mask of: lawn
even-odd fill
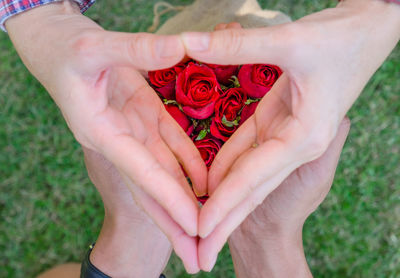
[[[102,223],[103,209],[99,195],[91,184],[85,171],[80,147],[69,131],[59,111],[45,90],[27,71],[14,50],[6,34],[0,35],[0,151],[0,277],[33,277],[40,272],[56,264],[73,261],[80,261],[88,246],[96,238]],[[400,47],[397,47],[370,82],[349,114],[353,124],[349,138],[345,146],[332,190],[323,204],[307,221],[304,230],[305,250],[309,264],[315,277],[400,277]],[[156,0],[99,1],[87,14],[107,29],[132,32],[145,31],[152,23],[152,8]],[[265,7],[282,10],[296,19],[310,13],[332,5],[335,1],[319,0],[265,0],[259,2]],[[193,277],[235,277],[228,249],[224,248],[213,272],[197,274]],[[188,277],[176,257],[172,257],[166,272],[168,277]],[[169,3],[182,5],[191,4],[191,0],[174,0]]]

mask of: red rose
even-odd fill
[[[253,115],[259,103],[260,102],[254,102],[247,105],[245,105],[241,113],[240,125],[244,123],[249,117]]]
[[[171,105],[164,105],[167,111],[175,120],[182,128],[187,134],[189,136],[190,136],[194,129],[194,127],[192,123],[189,119],[177,106]]]
[[[238,75],[238,79],[241,87],[246,91],[248,96],[254,98],[262,98],[272,87],[276,81],[282,73],[281,69],[277,66],[273,65],[259,65],[243,65],[240,70]]]
[[[195,139],[194,144],[196,146],[200,153],[208,169],[209,169],[211,165],[222,145],[222,143],[217,139],[210,136],[207,136],[207,137],[201,140],[196,141]]]
[[[210,131],[213,136],[224,141],[228,140],[229,137],[236,131],[238,127],[238,123],[234,123],[239,113],[247,99],[245,91],[241,88],[231,88],[226,91],[216,104],[215,109],[215,116],[213,119],[210,127]]]
[[[220,65],[210,64],[206,64],[207,66],[213,70],[217,78],[218,82],[226,86],[232,83],[233,82],[229,80],[233,77],[231,76],[236,76],[238,71],[238,66],[226,65]]]
[[[171,100],[175,98],[175,90],[176,78],[179,73],[183,70],[185,66],[183,63],[180,63],[175,66],[171,68],[154,71],[150,71],[148,74],[150,83],[154,88],[158,92],[166,99]]]
[[[208,199],[210,197],[207,195],[201,197],[197,197],[198,202],[200,202],[203,206]]]
[[[190,63],[185,70],[180,73],[177,78],[176,91],[176,99],[182,106],[184,113],[193,118],[198,119],[205,119],[211,116],[214,111],[215,102],[219,99],[221,90],[220,86],[213,71],[208,67]]]

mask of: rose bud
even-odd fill
[[[190,136],[194,129],[194,127],[192,123],[189,119],[177,106],[173,105],[164,105],[167,111],[175,120],[182,128],[186,133],[189,137]]]
[[[236,76],[238,71],[238,66],[226,65],[204,64],[213,70],[217,78],[218,82],[222,84],[227,86],[231,84],[233,82],[230,80],[232,76]]]
[[[211,137],[213,136],[208,136],[201,140],[196,140],[195,139],[194,144],[197,148],[199,150],[200,154],[204,161],[207,167],[207,169],[209,169],[211,165],[222,145],[222,144],[218,139]]]
[[[249,117],[253,115],[259,103],[260,102],[252,102],[251,104],[245,105],[241,113],[240,125],[244,123]]]
[[[215,116],[212,121],[210,128],[210,131],[213,136],[225,142],[238,128],[239,124],[236,120],[240,111],[244,105],[247,99],[245,91],[241,88],[232,88],[227,90],[217,102],[215,108]]]
[[[196,119],[205,119],[209,117],[213,114],[216,101],[219,99],[221,91],[220,86],[213,71],[208,67],[191,63],[177,76],[176,91],[176,99],[178,103],[180,103],[185,114]]]
[[[184,70],[185,64],[180,63],[175,66],[171,68],[154,71],[150,71],[148,74],[150,83],[154,89],[162,95],[165,99],[171,100],[175,98],[175,92],[176,78],[179,73]]]
[[[255,98],[262,98],[272,87],[276,81],[280,76],[282,74],[282,70],[278,66],[272,65],[262,65],[256,64],[254,65],[243,65],[239,71],[238,78],[240,85],[246,92],[248,97]]]

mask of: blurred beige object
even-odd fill
[[[65,264],[59,265],[39,275],[37,278],[79,278],[80,276],[80,271],[81,265],[77,263],[69,263]]]
[[[212,31],[216,25],[220,23],[239,22],[244,28],[261,27],[281,24],[291,21],[290,17],[283,13],[278,11],[266,10],[262,10],[257,0],[197,0],[192,4],[185,7],[176,7],[180,12],[168,20],[160,27],[156,33],[165,35],[176,34],[186,31]],[[160,2],[159,8],[163,6],[169,11],[175,9],[167,3]]]

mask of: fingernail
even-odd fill
[[[197,266],[194,266],[184,265],[185,269],[188,274],[192,274],[193,275],[199,272],[200,270],[201,269]]]
[[[180,41],[176,38],[178,37],[170,36],[166,36],[157,40],[156,45],[156,50],[158,54],[159,54],[161,58],[167,58],[175,56],[179,53],[178,52]]]
[[[209,49],[210,41],[210,34],[208,33],[193,32],[189,32],[187,33],[183,33],[181,36],[187,50],[198,52],[201,52],[206,51]]]
[[[211,272],[215,265],[217,260],[217,256],[219,255],[213,255],[209,260],[208,266],[204,269],[204,271],[209,272]]]
[[[206,195],[206,192],[204,191],[198,191],[196,187],[193,187],[193,190],[197,198],[198,197],[202,197]]]

